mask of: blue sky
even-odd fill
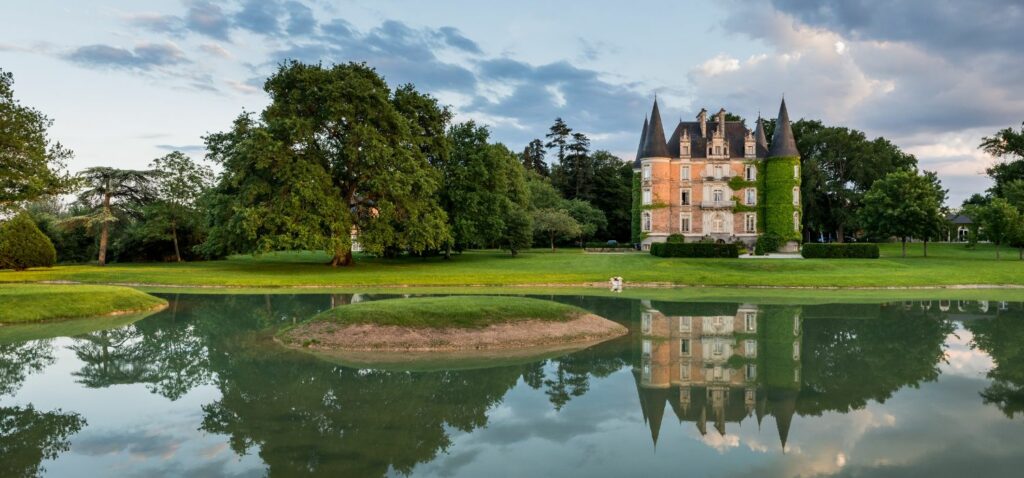
[[[452,106],[458,120],[473,119],[491,126],[496,138],[516,150],[543,132],[557,115],[592,138],[594,146],[632,160],[643,118],[657,92],[666,124],[693,117],[701,107],[727,109],[752,120],[760,112],[773,116],[784,93],[793,118],[816,118],[885,136],[918,157],[922,168],[939,171],[954,204],[989,185],[982,172],[992,160],[976,149],[980,137],[1024,121],[1024,96],[1019,94],[1024,68],[1015,51],[1024,41],[1024,8],[1016,0],[993,0],[979,4],[946,0],[753,1],[567,2],[536,1],[340,2],[291,0],[35,1],[9,0],[3,7],[5,29],[0,34],[0,67],[15,74],[16,96],[55,119],[53,135],[76,152],[72,170],[100,164],[137,168],[175,148],[201,158],[203,134],[226,129],[241,110],[259,111],[267,102],[260,83],[283,58],[330,62],[365,61],[377,68],[392,85],[411,82]]]

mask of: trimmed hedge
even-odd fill
[[[635,246],[632,244],[625,244],[615,243],[613,240],[608,242],[589,242],[585,243],[584,248],[587,250],[624,250],[635,249]]]
[[[0,225],[0,269],[11,269],[19,271],[34,267],[52,267],[56,261],[56,251],[51,241],[37,226],[28,214],[23,212],[4,223]]]
[[[877,244],[869,243],[807,243],[802,246],[801,254],[805,258],[822,258],[826,259],[845,258],[864,258],[875,259],[879,258],[879,248]]]
[[[755,246],[755,255],[763,256],[778,251],[782,243],[781,238],[773,232],[769,232],[761,235],[757,238]]]
[[[680,257],[703,258],[739,258],[739,247],[736,243],[728,244],[706,243],[653,243],[650,250],[652,255],[659,257]]]

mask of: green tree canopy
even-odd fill
[[[539,139],[534,139],[525,147],[521,158],[524,168],[528,171],[532,171],[542,176],[548,176],[550,172],[545,161],[545,150],[544,143]]]
[[[1005,199],[997,196],[986,206],[977,209],[977,216],[985,235],[996,247],[996,259],[1000,257],[1000,246],[1016,240],[1022,219],[1020,212]]]
[[[158,199],[149,207],[145,227],[158,236],[169,236],[173,243],[176,262],[182,262],[182,257],[179,242],[179,230],[183,226],[194,228],[199,218],[198,204],[201,198],[213,185],[213,173],[209,167],[195,162],[188,156],[178,150],[156,159],[150,165],[156,173],[155,189]]]
[[[907,238],[923,238],[932,233],[940,214],[939,192],[935,190],[935,185],[929,177],[908,171],[897,171],[874,183],[863,199],[863,205],[860,211],[860,222],[869,234],[885,237],[894,236],[900,238],[902,245],[902,253],[905,258]]]
[[[988,191],[996,197],[1005,197],[1004,188],[1013,181],[1024,180],[1024,123],[1022,123],[1021,129],[1016,131],[1012,128],[1002,129],[992,136],[983,138],[979,148],[991,155],[1004,161],[996,164],[986,170],[987,174],[996,182]]]
[[[504,245],[514,252],[523,247],[521,239],[530,236],[530,223],[526,212],[529,207],[529,194],[527,189],[524,170],[513,153],[503,145],[489,143],[490,135],[488,129],[471,121],[453,126],[448,132],[448,138],[451,145],[451,156],[440,166],[443,179],[443,187],[440,195],[442,205],[447,213],[456,247]]]
[[[11,209],[24,202],[30,201],[42,196],[62,193],[72,186],[72,181],[65,169],[66,163],[73,155],[71,151],[49,138],[48,131],[53,121],[37,110],[20,104],[13,96],[13,75],[0,69],[0,210]]]
[[[582,231],[580,224],[570,215],[565,210],[547,208],[533,211],[532,218],[534,230],[548,239],[550,244],[551,250],[555,251],[555,241],[558,239],[566,239],[576,237],[580,235]]]
[[[264,85],[272,101],[257,119],[246,113],[239,117],[230,131],[207,136],[208,155],[225,169],[214,192],[212,222],[207,250],[226,252],[253,252],[289,249],[322,249],[332,254],[331,266],[351,264],[352,233],[357,231],[359,243],[365,252],[381,255],[404,251],[415,253],[441,249],[451,241],[446,215],[435,200],[443,179],[430,161],[444,161],[446,115],[433,98],[415,92],[411,86],[403,86],[393,93],[375,70],[363,64],[352,63],[328,67],[292,62],[283,63]]]

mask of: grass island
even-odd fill
[[[69,319],[93,318],[128,315],[157,310],[167,306],[167,301],[128,287],[88,285],[41,284],[0,284],[0,326]]]
[[[319,314],[308,321],[283,330],[277,336],[279,341],[288,347],[300,348],[335,356],[355,362],[402,362],[443,357],[452,359],[481,358],[493,353],[503,356],[548,354],[554,349],[568,351],[586,347],[628,333],[624,326],[573,306],[544,300],[519,297],[489,296],[447,296],[380,300],[341,306]]]

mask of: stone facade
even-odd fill
[[[649,249],[651,243],[665,241],[670,234],[682,234],[688,243],[704,239],[728,242],[742,241],[751,247],[765,230],[766,178],[760,177],[768,170],[763,166],[777,154],[789,160],[797,159],[793,171],[792,192],[785,197],[792,198],[794,237],[799,238],[799,162],[784,102],[781,107],[777,130],[772,142],[780,147],[769,148],[760,117],[753,132],[740,121],[727,121],[724,108],[710,119],[706,110],[701,110],[694,122],[681,122],[666,141],[658,105],[656,100],[649,121],[645,120],[634,168],[635,174],[639,175],[639,207],[634,207],[642,249]]]

